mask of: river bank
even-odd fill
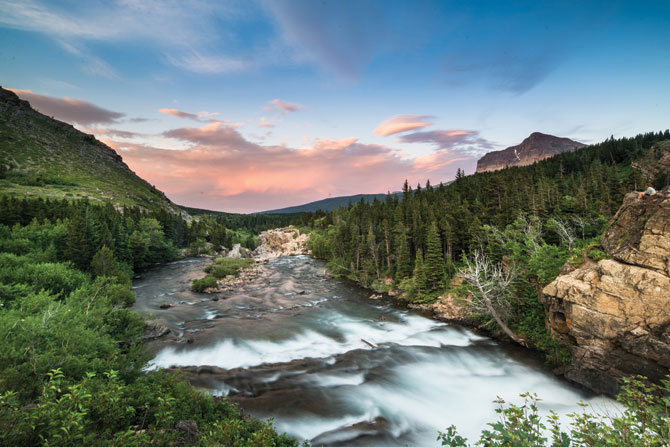
[[[542,396],[541,412],[556,409],[561,415],[578,409],[576,402],[583,399],[596,406],[611,402],[564,383],[545,371],[537,360],[522,349],[498,343],[462,327],[436,321],[383,300],[368,300],[369,292],[352,283],[326,276],[324,263],[305,255],[275,257],[259,264],[264,273],[236,289],[219,295],[191,293],[189,286],[210,261],[202,258],[186,259],[151,270],[132,285],[138,296],[134,309],[160,316],[171,333],[149,342],[148,347],[154,358],[152,367],[182,372],[191,383],[215,395],[227,396],[256,418],[274,417],[279,429],[315,445],[338,446],[434,446],[437,432],[454,423],[464,435],[473,438],[496,416],[493,400],[498,395],[518,404],[521,392],[534,391]],[[175,306],[163,310],[158,306],[167,299]]]

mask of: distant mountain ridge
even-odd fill
[[[253,214],[284,214],[291,213],[314,212],[319,210],[324,211],[331,211],[341,206],[348,206],[349,203],[355,203],[360,201],[361,199],[368,203],[373,202],[375,198],[382,201],[386,198],[387,194],[357,194],[359,195],[341,196],[324,199],[300,205],[289,207],[259,212]],[[392,195],[401,194],[398,192],[392,193]]]
[[[154,210],[163,209],[177,214],[183,212],[159,190],[140,177],[128,167],[118,153],[91,135],[83,133],[72,126],[45,115],[33,109],[27,101],[21,99],[13,92],[0,87],[0,194],[75,199],[88,199],[98,201],[110,201],[116,206],[135,206]]]
[[[563,138],[538,132],[534,132],[517,146],[512,146],[500,151],[496,151],[488,153],[481,158],[477,163],[477,173],[497,170],[513,166],[522,166],[529,165],[549,157],[565,152],[572,151],[585,147],[585,144],[567,138]]]

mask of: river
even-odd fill
[[[172,333],[148,344],[154,355],[153,368],[183,368],[193,384],[216,395],[226,395],[252,415],[264,419],[273,416],[278,430],[320,446],[436,446],[437,431],[455,424],[461,434],[472,440],[497,417],[493,401],[497,396],[520,404],[519,394],[531,390],[543,399],[538,406],[544,415],[552,408],[562,415],[580,410],[576,403],[582,400],[601,412],[603,407],[614,408],[613,400],[585,393],[545,371],[539,361],[523,349],[502,345],[462,327],[441,323],[382,301],[368,300],[369,292],[349,282],[327,277],[323,264],[307,256],[279,257],[264,265],[265,274],[233,291],[216,296],[189,292],[190,281],[203,275],[202,270],[211,260],[200,258],[186,259],[155,268],[132,283],[137,297],[134,310],[163,319]],[[162,303],[174,304],[172,308],[160,310]]]

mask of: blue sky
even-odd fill
[[[81,1],[0,0],[0,85],[12,89],[42,111],[92,133],[115,148],[133,169],[163,190],[178,203],[222,210],[247,212],[301,203],[330,196],[399,189],[404,179],[417,182],[450,180],[459,166],[470,174],[481,154],[516,144],[535,130],[587,142],[670,127],[670,1],[549,2],[449,1],[234,1],[228,2],[127,0],[112,2]]]

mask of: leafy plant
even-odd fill
[[[553,410],[545,423],[538,413],[538,395],[528,393],[522,394],[524,402],[520,407],[513,404],[506,405],[505,401],[499,398],[495,402],[500,406],[495,410],[500,416],[500,420],[487,424],[490,428],[483,431],[475,445],[490,447],[598,447],[614,446],[627,447],[664,447],[670,444],[670,380],[665,380],[658,384],[650,384],[643,376],[625,380],[617,399],[624,405],[624,412],[615,416],[589,413],[586,404],[582,404],[583,412],[570,414],[569,431],[564,431],[556,414]],[[455,427],[451,426],[444,432],[439,433],[438,439],[443,447],[468,447],[467,440],[459,436]]]

